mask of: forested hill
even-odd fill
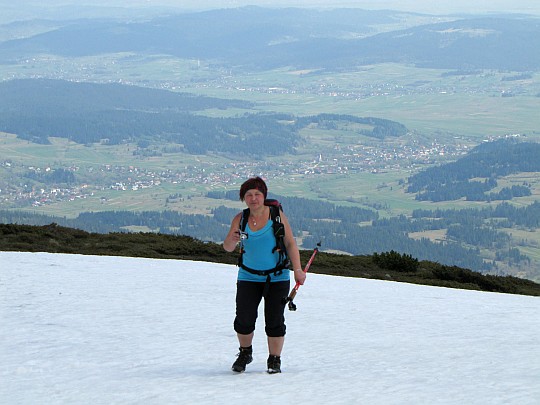
[[[473,149],[470,153],[454,162],[435,167],[429,168],[412,176],[408,180],[408,192],[417,194],[417,200],[441,201],[454,200],[462,198],[471,201],[484,201],[511,200],[512,198],[531,195],[530,186],[526,184],[516,185],[504,188],[497,192],[489,192],[498,185],[497,179],[512,174],[523,172],[540,172],[540,144],[531,142],[520,142],[515,139],[502,139],[497,141],[484,143]]]
[[[20,79],[0,82],[0,111],[13,113],[17,111],[23,110],[30,114],[37,114],[48,107],[50,111],[57,112],[61,109],[66,112],[73,113],[85,113],[112,110],[128,110],[153,112],[167,110],[175,112],[195,112],[213,108],[217,109],[238,108],[250,109],[254,104],[243,100],[223,99],[157,89],[112,83],[97,84],[88,82],[75,82],[62,80],[44,79]]]
[[[404,135],[407,130],[402,124],[380,118],[325,114],[309,117],[297,117],[290,115],[267,113],[256,113],[226,118],[214,118],[191,113],[212,108],[217,109],[238,108],[249,109],[254,106],[248,102],[196,96],[169,91],[114,84],[77,83],[59,80],[36,79],[32,80],[15,80],[0,83],[0,131],[16,134],[20,138],[43,144],[49,143],[49,137],[67,138],[80,144],[97,143],[118,144],[126,141],[137,142],[140,147],[153,143],[161,145],[168,143],[179,145],[186,153],[203,154],[210,152],[236,154],[246,156],[263,151],[268,155],[279,155],[292,152],[301,140],[298,131],[310,123],[317,123],[329,129],[335,121],[362,123],[371,128],[362,130],[363,135],[381,139],[387,137]]]
[[[540,69],[540,53],[531,50],[540,49],[540,25],[537,18],[524,16],[497,16],[469,18],[461,16],[440,16],[438,23],[421,25],[407,29],[391,30],[404,21],[427,21],[427,17],[396,11],[372,11],[357,9],[314,10],[293,8],[271,9],[255,7],[244,7],[174,15],[141,21],[93,20],[84,19],[57,23],[57,28],[34,36],[0,43],[0,57],[6,62],[41,54],[49,54],[73,57],[123,52],[171,55],[182,58],[200,58],[235,67],[264,70],[287,66],[308,69],[346,70],[356,66],[380,63],[403,63],[439,69],[484,69],[526,71],[534,71]]]

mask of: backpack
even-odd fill
[[[280,212],[284,211],[278,200],[272,199],[265,199],[264,204],[270,208],[270,212],[272,223],[273,231],[276,241],[276,246],[272,249],[272,253],[277,251],[279,254],[279,258],[275,268],[267,270],[257,270],[249,268],[243,264],[243,254],[244,252],[243,243],[241,243],[240,250],[240,255],[238,261],[238,266],[253,274],[267,276],[267,282],[270,282],[270,274],[279,275],[281,274],[283,270],[289,268],[290,262],[287,253],[284,241],[285,233],[285,228],[281,220]],[[245,228],[246,228],[249,216],[249,207],[243,210],[240,222],[240,230],[242,234],[245,234]]]

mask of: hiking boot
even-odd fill
[[[240,347],[239,350],[236,361],[235,361],[232,366],[232,370],[239,373],[244,372],[247,364],[251,363],[253,359],[252,354],[252,346],[250,346],[246,348]]]
[[[267,361],[267,372],[270,374],[281,373],[281,361],[280,356],[272,355],[270,355]]]

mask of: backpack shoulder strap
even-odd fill
[[[271,219],[273,223],[281,223],[280,209],[278,206],[270,205],[269,204]]]
[[[242,212],[239,225],[240,229],[240,232],[245,232],[245,231],[249,217],[249,208],[245,208]],[[244,246],[242,238],[240,241],[240,250],[238,258],[238,266],[243,267],[243,262]]]
[[[243,233],[245,231],[246,227],[249,217],[249,208],[247,208],[243,210],[242,215],[240,221],[240,229]]]
[[[266,204],[269,206],[271,215],[273,230],[276,241],[276,245],[271,252],[279,251],[279,264],[288,267],[288,262],[287,253],[284,241],[285,231],[284,225],[281,220],[281,216],[282,208],[280,204],[276,200],[276,203]]]

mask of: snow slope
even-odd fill
[[[540,404],[540,298],[411,285],[378,280],[352,279],[311,274],[295,300],[299,311],[286,313],[288,330],[282,361],[283,374],[267,375],[265,371],[267,352],[263,326],[259,323],[254,344],[254,361],[242,375],[229,371],[238,347],[233,327],[236,267],[203,262],[35,253],[0,252],[0,403],[9,404],[349,404]]]

